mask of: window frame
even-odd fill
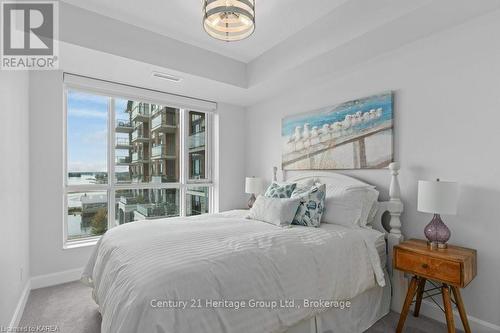
[[[140,97],[141,92],[149,92],[150,90],[144,88],[132,87],[125,85],[122,93],[119,84],[112,83],[113,90],[92,87],[94,83],[100,83],[100,80],[89,78],[87,84],[76,84],[72,82],[63,82],[63,89],[63,193],[62,197],[63,203],[63,249],[67,249],[95,245],[102,235],[85,237],[74,239],[68,239],[68,194],[76,192],[90,192],[97,191],[106,192],[108,197],[108,230],[115,226],[116,190],[152,189],[165,189],[174,188],[179,190],[179,216],[186,217],[186,201],[188,188],[199,187],[207,187],[209,195],[209,213],[215,212],[217,200],[215,196],[218,192],[215,187],[213,168],[216,151],[214,144],[214,112],[209,110],[201,110],[195,106],[189,107],[173,102],[169,99],[171,94],[154,91],[155,97]],[[114,144],[116,140],[116,123],[115,102],[117,98],[133,100],[150,104],[154,104],[177,108],[179,112],[179,182],[153,183],[119,183],[115,181],[115,164],[116,154]],[[107,168],[108,180],[107,184],[96,184],[68,185],[68,138],[67,134],[68,120],[68,92],[72,90],[102,96],[108,98],[107,137]],[[206,179],[189,179],[189,124],[188,120],[189,110],[206,114],[206,122],[205,126],[206,134],[205,154],[206,162],[205,169]],[[133,94],[129,94],[131,88],[137,91]],[[164,99],[157,97],[162,94],[166,95]],[[181,98],[188,98],[182,96],[172,95]]]

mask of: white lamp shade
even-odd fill
[[[457,213],[458,199],[459,188],[457,182],[435,181],[418,181],[418,211],[435,214],[454,215]]]
[[[261,192],[263,188],[263,184],[262,179],[255,177],[246,177],[245,186],[245,192],[249,194],[257,194]]]

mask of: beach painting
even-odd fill
[[[393,95],[391,91],[324,108],[314,111],[286,117],[282,119],[282,143],[283,147],[282,160],[282,170],[324,170],[347,169],[377,169],[387,167],[393,160]]]

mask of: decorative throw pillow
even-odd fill
[[[291,198],[300,198],[301,200],[294,218],[293,219],[292,224],[306,226],[319,227],[321,222],[321,217],[323,213],[326,191],[326,185],[317,184],[307,190],[301,189],[293,192]]]
[[[267,189],[264,195],[265,197],[274,198],[290,198],[296,186],[296,183],[286,183],[280,184],[276,182],[273,182]]]
[[[300,198],[287,198],[283,199],[279,198],[270,198],[259,195],[249,212],[247,216],[248,219],[258,220],[280,226],[287,226],[291,224],[298,206],[300,202]]]

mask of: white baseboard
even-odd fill
[[[30,280],[28,280],[23,290],[10,323],[8,327],[18,327],[21,319],[27,302],[31,288],[30,284]]]
[[[472,316],[468,315],[468,319],[470,327],[472,332],[479,333],[500,333],[500,326],[493,324]],[[425,316],[441,322],[446,323],[444,313],[440,310],[438,306],[431,301],[427,300],[422,300],[421,306],[420,313]],[[455,327],[463,331],[463,326],[458,312],[455,308],[454,312],[453,310],[454,316]]]
[[[31,278],[31,289],[35,289],[47,287],[65,283],[80,280],[83,271],[83,267],[75,269],[59,272],[43,275],[35,276]]]

